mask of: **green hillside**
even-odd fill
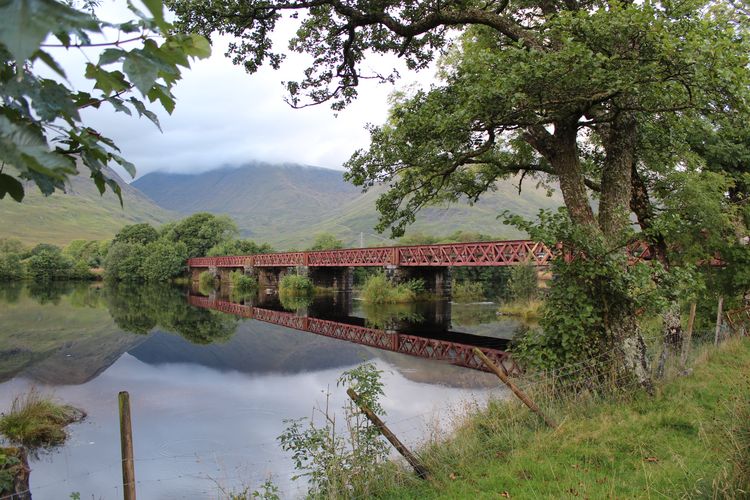
[[[365,193],[344,181],[341,171],[297,165],[275,165],[252,163],[238,168],[224,168],[197,174],[150,173],[135,181],[133,185],[164,208],[187,215],[200,211],[227,214],[236,220],[244,236],[269,243],[279,248],[302,248],[310,244],[318,233],[329,232],[342,239],[346,245],[357,246],[362,232],[365,245],[385,244],[384,237],[373,233],[378,216],[374,202],[383,188],[377,188]],[[559,195],[547,197],[544,190],[534,188],[532,182],[526,183],[520,196],[517,191],[517,184],[509,181],[498,184],[498,190],[488,194],[478,203],[472,206],[466,203],[430,208],[423,211],[409,231],[446,235],[458,230],[480,232],[507,238],[524,237],[520,233],[498,221],[495,217],[505,210],[532,217],[542,208],[554,208],[562,204]]]
[[[66,193],[56,193],[48,197],[43,196],[34,185],[26,185],[26,196],[21,204],[7,197],[0,201],[0,212],[2,216],[1,237],[18,239],[29,245],[41,242],[63,245],[74,239],[107,239],[112,237],[119,229],[128,224],[146,222],[156,225],[173,219],[177,216],[161,208],[137,190],[120,179],[114,172],[110,171],[109,175],[117,179],[123,190],[124,207],[120,206],[118,198],[109,190],[101,197],[92,180],[85,176],[73,178]]]

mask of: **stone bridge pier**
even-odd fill
[[[311,266],[304,268],[307,275],[315,286],[327,288],[331,288],[337,291],[349,292],[353,289],[354,267],[315,267]]]
[[[434,266],[384,266],[385,273],[391,282],[398,284],[414,279],[422,279],[425,284],[425,289],[430,293],[435,294],[438,298],[450,300],[452,296],[452,279],[450,267]]]

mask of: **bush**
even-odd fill
[[[187,248],[185,244],[180,242],[174,243],[162,240],[158,240],[146,245],[145,249],[146,257],[143,262],[141,270],[144,280],[154,282],[166,282],[184,273],[187,256]]]
[[[19,396],[14,399],[10,412],[0,416],[0,432],[9,442],[31,448],[62,445],[68,436],[64,428],[70,424],[81,420],[86,416],[83,412],[71,406],[60,405],[33,389],[24,396]]]
[[[287,427],[278,438],[283,450],[291,453],[294,458],[296,470],[308,480],[307,498],[369,498],[383,481],[384,472],[381,468],[387,461],[389,448],[380,436],[380,432],[364,415],[354,402],[349,401],[343,409],[344,422],[334,417],[334,410],[327,405],[318,411],[322,416],[322,424],[307,418],[285,421]],[[336,385],[352,388],[359,396],[361,403],[380,416],[386,415],[379,401],[384,394],[380,371],[371,363],[366,363],[351,370],[344,372],[338,380]]]
[[[424,281],[420,279],[413,279],[397,285],[391,283],[383,272],[379,272],[367,278],[362,288],[362,299],[366,302],[378,304],[389,303],[403,303],[417,300],[419,294],[424,292]]]
[[[143,264],[146,259],[146,247],[138,243],[113,243],[108,252],[105,261],[105,271],[104,275],[106,279],[112,279],[120,281],[140,281],[144,279],[143,274]]]
[[[484,290],[481,283],[473,282],[454,282],[452,286],[452,300],[455,302],[463,303],[484,301],[485,297]]]
[[[24,267],[20,255],[13,253],[0,254],[0,281],[10,281],[19,280],[24,277]]]
[[[330,233],[322,233],[317,236],[312,246],[307,249],[313,251],[330,250],[343,248],[343,242]]]
[[[210,248],[206,255],[209,256],[247,255],[262,253],[269,253],[273,252],[273,248],[268,244],[264,243],[259,245],[250,240],[231,239],[220,243]]]
[[[45,281],[70,278],[73,270],[73,262],[65,256],[64,256],[59,248],[49,245],[38,245],[32,252],[32,256],[28,260],[27,267],[28,273],[31,278],[37,281]]]
[[[295,274],[289,274],[282,278],[279,285],[279,291],[289,295],[312,295],[314,292],[314,287],[312,281],[307,277]]]
[[[73,240],[67,245],[63,251],[64,254],[76,262],[81,261],[85,262],[90,267],[100,267],[103,263],[104,258],[106,254],[106,248],[103,249],[102,242],[94,240]]]
[[[230,284],[232,289],[240,293],[247,293],[255,291],[258,287],[257,279],[251,276],[246,275],[241,271],[232,271],[230,274]]]
[[[159,238],[159,234],[156,229],[147,223],[139,223],[125,226],[119,231],[113,239],[113,244],[122,243],[127,243],[145,245],[155,241]]]
[[[508,284],[510,292],[511,298],[517,301],[531,301],[538,297],[539,292],[537,280],[537,272],[536,267],[530,264],[524,264],[511,267],[511,275]]]
[[[208,290],[210,291],[214,289],[215,283],[215,278],[212,273],[208,271],[204,271],[199,274],[199,287],[201,291]]]
[[[94,279],[96,276],[91,272],[90,265],[86,261],[82,260],[78,260],[71,269],[69,278],[77,280],[87,280]]]

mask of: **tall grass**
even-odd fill
[[[382,271],[370,276],[366,279],[361,292],[362,299],[366,302],[376,304],[387,304],[404,303],[416,301],[425,289],[423,280],[419,279],[414,279],[398,284],[393,284]]]
[[[464,281],[462,282],[454,281],[452,285],[452,301],[459,303],[479,302],[485,300],[485,294],[483,284],[478,282]]]
[[[418,480],[406,469],[396,479],[390,478],[374,496],[385,498],[475,498],[479,492],[495,492],[499,498],[748,498],[750,438],[750,340],[738,340],[697,354],[693,373],[689,376],[678,376],[658,387],[655,397],[638,390],[625,391],[620,384],[610,390],[606,380],[578,386],[573,390],[557,387],[555,378],[517,382],[541,408],[561,424],[554,430],[546,428],[541,420],[515,399],[492,400],[483,411],[465,416],[449,439],[437,438],[418,453],[434,477],[430,483]]]
[[[522,318],[527,321],[533,321],[538,319],[541,315],[541,308],[544,302],[540,300],[518,300],[502,304],[498,308],[498,312],[504,315]]]
[[[37,390],[32,388],[28,393],[15,397],[10,412],[0,416],[0,432],[9,442],[29,448],[47,447],[62,445],[67,438],[66,426],[82,419],[85,415],[82,411],[70,406],[57,404],[50,398],[42,395]]]

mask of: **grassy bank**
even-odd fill
[[[653,398],[639,392],[632,395],[601,398],[589,397],[555,404],[539,403],[562,424],[557,430],[548,430],[515,400],[492,402],[486,411],[467,418],[449,441],[429,446],[420,453],[434,477],[430,482],[419,481],[410,474],[396,474],[400,479],[385,481],[377,496],[385,498],[673,498],[691,497],[747,498],[750,427],[750,339],[730,341],[717,349],[709,348],[698,354],[693,372],[688,376],[679,376],[659,387]]]

